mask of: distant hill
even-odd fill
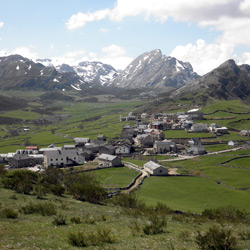
[[[234,60],[230,59],[225,62],[210,72],[196,80],[177,90],[171,94],[171,98],[182,97],[194,93],[199,94],[203,93],[209,97],[217,99],[229,100],[234,99],[250,100],[250,65],[245,65],[237,66]]]
[[[160,50],[154,50],[149,52],[144,53],[135,59],[132,63],[127,66],[125,70],[121,72],[117,78],[113,81],[112,86],[123,88],[131,89],[140,88],[163,89],[163,90],[179,88],[196,79],[200,77],[194,72],[190,63],[185,63],[173,57],[166,56],[162,54]]]
[[[80,63],[76,66],[72,66],[65,64],[63,64],[57,67],[58,71],[64,73],[76,73],[82,80],[86,82],[93,87],[108,86],[109,86],[114,79],[118,76],[118,72],[110,65],[99,62],[91,62],[85,61]]]
[[[0,89],[5,90],[26,89],[30,90],[34,90],[41,89],[39,90],[69,89],[76,88],[76,89],[85,84],[86,85],[84,81],[79,78],[76,73],[61,73],[57,71],[54,67],[46,67],[39,63],[34,63],[33,61],[23,57],[19,55],[10,55],[12,56],[0,57]]]

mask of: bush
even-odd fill
[[[66,216],[65,216],[61,214],[60,214],[56,216],[52,222],[52,224],[56,225],[57,226],[66,225],[67,224],[66,221]]]
[[[99,203],[106,199],[107,197],[107,193],[104,188],[100,186],[100,185],[95,179],[93,175],[89,175],[83,174],[85,175],[76,176],[78,175],[72,175],[66,182],[69,189],[70,194],[72,194],[75,199],[83,201],[88,201],[94,203]]]
[[[31,202],[25,206],[21,207],[20,211],[24,213],[25,214],[35,214],[33,213],[41,214],[43,216],[51,216],[56,214],[56,208],[54,204],[48,202],[46,203],[41,203],[35,204]]]
[[[143,203],[138,200],[137,196],[133,193],[129,194],[121,194],[117,196],[115,196],[112,200],[113,204],[126,208],[141,208],[145,205]]]
[[[108,243],[110,244],[114,242],[115,241],[115,237],[111,229],[103,228],[97,228],[99,229],[95,232],[89,233],[80,232],[70,233],[68,236],[69,243],[74,246],[81,247],[94,246],[103,245],[104,243]]]
[[[89,237],[86,233],[80,232],[76,232],[74,233],[70,233],[68,236],[69,243],[74,246],[79,247],[84,247],[88,246],[89,238]]]
[[[239,222],[243,221],[247,219],[247,213],[239,210],[231,206],[226,206],[228,207],[223,207],[212,209],[205,209],[202,214],[202,216],[212,220],[217,220],[221,222],[226,221],[235,222]]]
[[[18,216],[18,212],[11,208],[6,208],[2,210],[2,213],[4,216],[5,217],[8,219],[16,219]]]
[[[27,170],[14,170],[16,171],[12,171],[5,176],[2,181],[4,188],[12,189],[19,193],[28,194],[30,194],[31,191],[33,191],[34,186],[37,182],[38,178],[38,175],[35,173],[31,171]]]
[[[70,220],[71,222],[77,224],[81,224],[82,223],[82,219],[79,217],[72,217]]]
[[[236,238],[232,235],[231,230],[221,229],[217,227],[213,227],[209,228],[208,232],[203,235],[198,231],[198,235],[196,237],[196,242],[198,245],[200,249],[205,250],[232,250],[236,249],[237,241],[236,243]]]
[[[165,231],[166,225],[167,224],[165,216],[159,216],[158,214],[154,213],[149,217],[149,224],[144,226],[143,231],[144,233],[148,235],[152,235],[162,233]]]

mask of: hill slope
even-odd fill
[[[248,100],[250,96],[250,65],[245,65],[237,66],[234,60],[230,59],[225,62],[210,72],[196,80],[177,90],[171,94],[172,98],[184,96],[191,93],[204,93],[210,97],[217,99],[230,100],[235,99],[239,99]]]

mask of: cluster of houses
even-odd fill
[[[202,123],[195,123],[195,121],[203,120],[203,113],[196,109],[192,109],[187,112],[167,113],[159,113],[151,115],[144,113],[138,118],[131,112],[125,117],[120,116],[120,121],[135,121],[133,126],[127,125],[123,127],[119,138],[112,139],[107,142],[105,135],[98,135],[95,141],[88,138],[75,138],[73,145],[65,145],[62,147],[58,147],[52,144],[46,148],[39,148],[35,146],[29,146],[22,150],[18,150],[14,153],[0,154],[0,161],[6,162],[10,166],[14,168],[26,168],[41,165],[45,168],[54,167],[64,167],[78,165],[90,161],[98,161],[100,167],[116,167],[122,165],[122,157],[138,154],[152,155],[153,154],[175,154],[179,153],[191,155],[201,155],[206,153],[206,150],[198,137],[180,144],[176,141],[166,139],[164,130],[185,130],[191,133],[210,132],[219,135],[228,133],[227,127],[221,127],[215,123],[209,125]],[[155,162],[150,162],[143,167],[152,175],[167,175],[167,170]],[[250,131],[246,131],[244,135],[249,136]]]
[[[39,148],[36,146],[29,146],[22,150],[18,150],[14,153],[0,154],[0,161],[7,163],[12,168],[27,168],[32,167],[37,165],[41,165],[45,168],[54,167],[64,167],[77,165],[96,159],[99,161],[99,166],[122,166],[121,156],[125,155],[129,155],[131,150],[131,145],[125,141],[118,142],[116,146],[110,145],[105,142],[106,138],[102,135],[99,135],[96,140],[91,141],[89,138],[75,138],[74,140],[75,144],[71,145],[65,145],[62,147],[58,147],[52,144],[46,148]]]

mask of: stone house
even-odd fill
[[[32,155],[26,154],[19,154],[17,153],[12,156],[13,157],[8,158],[8,165],[14,168],[23,168],[32,167],[36,165],[42,165],[44,160],[44,156],[42,155],[36,154]]]
[[[84,146],[85,144],[90,142],[90,138],[74,138],[75,145],[78,147]]]
[[[191,142],[191,147],[187,149],[187,154],[195,155],[199,155],[206,154],[206,150],[204,146],[202,144],[199,138],[193,138]]]
[[[165,168],[159,164],[152,161],[150,161],[144,164],[144,169],[148,172],[149,172],[150,175],[159,176],[166,176],[170,173],[168,173],[168,169]]]
[[[99,166],[104,167],[117,167],[122,166],[122,162],[121,158],[120,158],[117,156],[106,154],[102,154],[97,158],[97,160],[98,158]]]
[[[155,140],[154,136],[153,136],[149,134],[141,134],[143,135],[138,135],[134,140],[135,144],[139,147],[152,147],[155,141]]]
[[[131,150],[131,145],[127,144],[124,144],[116,146],[115,153],[115,155],[126,155],[130,154]]]
[[[177,148],[176,143],[173,142],[168,140],[163,140],[165,141],[156,141],[154,144],[153,149],[154,147],[154,152],[158,154],[161,154],[171,152],[175,153],[177,152]]]
[[[115,153],[116,148],[114,146],[110,145],[105,145],[101,147],[100,146],[99,153],[100,154],[105,154],[114,155]]]
[[[60,150],[56,149],[46,150],[44,153],[44,167],[47,168],[55,166],[58,167],[62,167],[78,165],[78,164],[83,163],[85,162],[85,158],[81,153],[80,154],[76,148],[63,148]]]
[[[199,133],[200,132],[208,132],[208,129],[207,124],[199,123],[195,123],[197,124],[193,124],[191,128],[191,132]]]

